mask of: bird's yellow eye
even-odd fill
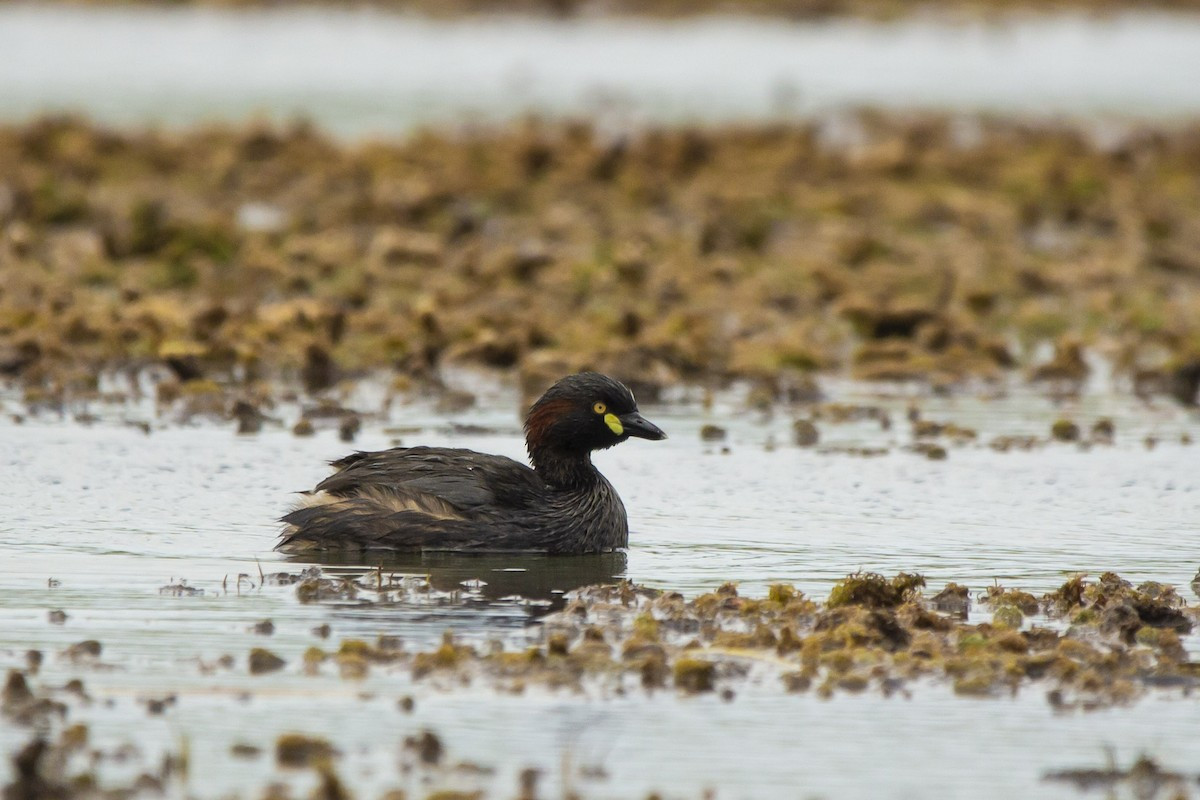
[[[601,402],[596,402],[593,406],[593,411],[597,414],[601,415],[607,413],[607,407],[605,403]]]

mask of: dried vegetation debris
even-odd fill
[[[60,118],[0,128],[0,371],[21,382],[29,409],[61,407],[64,397],[99,398],[98,371],[152,367],[169,376],[157,390],[162,404],[226,416],[250,433],[271,419],[277,377],[319,394],[370,369],[393,369],[403,381],[435,380],[438,366],[461,363],[518,370],[529,394],[566,371],[587,366],[620,374],[647,401],[676,381],[749,378],[780,399],[816,370],[845,370],[866,379],[926,381],[944,387],[1009,376],[1023,363],[1028,377],[1061,392],[1077,391],[1090,373],[1085,352],[1102,351],[1137,392],[1167,392],[1191,404],[1200,385],[1200,190],[1192,179],[1200,167],[1200,126],[1136,127],[1102,144],[1066,124],[865,112],[833,120],[707,129],[654,129],[615,138],[585,123],[524,123],[450,133],[423,132],[397,143],[340,144],[305,125],[127,133]],[[1050,361],[1032,364],[1043,343],[1055,344]],[[333,423],[353,437],[347,415]]]

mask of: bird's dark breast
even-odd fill
[[[571,553],[599,552],[626,547],[628,543],[628,523],[625,508],[617,493],[607,480],[597,474],[598,480],[595,484],[579,490],[557,493],[545,515],[544,527],[548,552]]]
[[[619,497],[605,479],[601,478],[593,485],[581,489],[551,491],[541,497],[542,504],[510,513],[492,513],[474,521],[444,520],[428,520],[411,517],[404,521],[405,529],[398,528],[388,539],[396,544],[396,549],[407,549],[406,544],[414,539],[421,539],[420,550],[533,551],[554,554],[579,554],[603,552],[625,547],[628,543],[628,523],[625,509]]]

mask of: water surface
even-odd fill
[[[879,403],[890,410],[893,423],[821,424],[823,447],[883,446],[890,454],[870,458],[791,445],[789,412],[746,412],[732,395],[710,409],[689,402],[642,409],[672,435],[665,443],[633,441],[595,457],[625,499],[634,528],[628,553],[589,558],[408,556],[317,563],[273,553],[276,522],[294,490],[309,487],[327,472],[323,462],[348,450],[331,429],[305,440],[279,429],[244,438],[216,421],[181,426],[150,418],[147,408],[101,409],[90,427],[46,416],[0,421],[0,667],[20,665],[29,647],[49,656],[38,680],[52,686],[79,675],[98,702],[72,710],[72,719],[89,721],[100,744],[136,743],[144,762],[186,740],[194,766],[187,793],[202,798],[257,791],[274,773],[269,750],[277,734],[294,729],[328,736],[343,750],[342,775],[366,797],[400,786],[421,794],[419,779],[398,769],[403,738],[427,727],[440,733],[452,758],[496,767],[495,776],[443,778],[468,784],[482,779],[508,792],[522,766],[542,768],[553,792],[570,783],[587,797],[635,796],[657,789],[675,796],[757,797],[803,787],[805,797],[1070,797],[1072,788],[1039,780],[1045,770],[1104,765],[1109,747],[1125,765],[1143,751],[1180,770],[1200,762],[1196,698],[1162,692],[1130,706],[1086,714],[1055,714],[1036,686],[1009,700],[957,698],[944,686],[916,686],[911,697],[783,695],[773,679],[751,677],[733,699],[530,691],[501,697],[481,686],[446,690],[412,682],[406,673],[376,671],[363,683],[300,675],[299,659],[318,625],[330,624],[334,639],[398,635],[411,647],[430,646],[448,629],[472,641],[537,642],[540,620],[574,586],[623,578],[691,595],[733,580],[750,596],[781,580],[821,598],[836,579],[858,569],[922,572],[933,590],[952,580],[979,590],[995,581],[1036,592],[1051,590],[1076,571],[1171,583],[1184,590],[1196,571],[1200,486],[1195,447],[1179,443],[1181,434],[1200,437],[1198,420],[1173,406],[1104,395],[1062,406],[1028,394],[996,399],[920,398],[924,416],[978,427],[981,442],[950,448],[948,460],[935,462],[908,451],[907,398],[833,384],[835,399]],[[390,419],[368,424],[354,447],[386,448],[402,422],[405,442],[471,447],[521,458],[516,395],[501,391],[452,421],[422,402],[393,408]],[[292,585],[259,577],[313,567],[434,587],[392,593],[384,603],[345,600],[301,604]],[[981,444],[997,434],[1043,433],[1064,413],[1086,424],[1104,414],[1115,419],[1119,437],[1111,448],[1053,444],[1032,452],[996,453]],[[291,662],[282,673],[253,678],[245,671],[245,653],[265,645]],[[74,665],[57,653],[82,638],[102,641],[104,669]],[[227,747],[238,740],[268,748],[263,760],[231,761]],[[179,699],[164,715],[148,717],[142,699],[170,694]],[[702,443],[698,429],[707,422],[728,428],[724,443]],[[0,750],[7,752],[26,734],[12,726],[0,731]],[[150,435],[120,421],[130,416],[151,419]],[[418,702],[412,715],[400,712],[396,699],[411,693]],[[233,670],[207,670],[225,653],[238,660]],[[276,625],[270,638],[250,632],[264,618]],[[47,622],[52,608],[68,613],[64,625]]]
[[[1083,115],[1178,116],[1200,114],[1200,16],[1138,13],[1017,17],[1004,22],[951,21],[922,17],[887,23],[856,21],[807,22],[713,17],[667,22],[645,20],[497,18],[437,21],[361,10],[299,9],[236,11],[209,9],[88,8],[5,3],[0,9],[0,118],[19,119],[53,110],[75,110],[109,122],[187,124],[206,120],[304,116],[342,134],[397,133],[421,124],[509,118],[523,113],[582,114],[617,123],[754,120],[788,118],[854,106]]]

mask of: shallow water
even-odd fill
[[[860,105],[1081,115],[1176,116],[1200,114],[1200,16],[1128,13],[1102,17],[1071,15],[1020,17],[1001,23],[950,21],[922,17],[887,23],[844,21],[811,23],[715,17],[671,22],[589,19],[571,21],[513,18],[438,21],[360,11],[303,9],[237,12],[206,9],[93,8],[0,4],[0,119],[20,119],[54,109],[79,111],[109,122],[187,124],[205,120],[305,116],[331,130],[350,135],[403,132],[421,124],[510,117],[527,112],[581,114],[617,123],[752,120],[795,116]]]
[[[1072,788],[1039,781],[1045,770],[1105,765],[1109,746],[1125,766],[1143,750],[1168,767],[1185,769],[1200,761],[1196,698],[1161,692],[1128,707],[1087,714],[1055,714],[1036,687],[1010,700],[964,700],[942,686],[917,686],[911,697],[783,695],[774,682],[752,677],[733,699],[530,691],[516,698],[478,688],[437,689],[399,673],[375,672],[362,683],[301,675],[298,664],[316,626],[330,624],[333,640],[389,634],[426,647],[448,629],[475,641],[499,638],[515,644],[539,639],[538,620],[569,588],[619,577],[693,594],[736,580],[743,594],[760,595],[771,582],[787,581],[820,598],[836,580],[857,569],[922,572],[934,592],[949,580],[980,590],[995,581],[1038,593],[1056,587],[1072,572],[1114,570],[1132,581],[1157,580],[1186,588],[1200,563],[1196,548],[1200,487],[1196,447],[1180,444],[1181,433],[1200,439],[1200,421],[1166,402],[1152,406],[1109,394],[1061,406],[1027,393],[994,399],[918,398],[924,417],[978,427],[981,438],[934,462],[908,451],[907,396],[876,397],[869,387],[829,383],[831,398],[882,404],[894,423],[821,424],[823,446],[887,446],[890,454],[871,458],[792,446],[789,413],[746,412],[734,394],[707,409],[688,401],[642,409],[672,435],[665,443],[631,442],[595,457],[629,507],[633,530],[629,553],[567,560],[523,556],[367,558],[356,564],[324,563],[326,571],[428,576],[437,592],[395,592],[387,603],[299,602],[292,586],[261,582],[260,573],[297,572],[313,562],[287,559],[270,549],[290,492],[310,486],[327,472],[323,462],[348,450],[330,429],[303,440],[280,428],[244,438],[218,422],[181,426],[154,420],[146,407],[95,409],[101,419],[89,427],[43,415],[15,425],[5,413],[0,425],[0,666],[20,666],[29,647],[46,651],[43,686],[82,676],[96,703],[72,710],[72,720],[91,722],[95,742],[138,744],[143,764],[186,741],[192,766],[188,795],[254,794],[275,772],[269,750],[278,733],[294,729],[329,736],[345,754],[339,771],[365,797],[399,786],[421,793],[419,778],[396,768],[403,738],[427,727],[443,736],[451,763],[466,760],[498,768],[496,776],[440,775],[441,783],[514,787],[520,767],[541,767],[552,793],[569,784],[587,797],[634,796],[657,788],[675,796],[752,797],[800,788],[803,796],[959,797],[1072,796]],[[387,419],[368,424],[353,447],[373,450],[392,443],[387,425],[404,425],[404,442],[464,446],[521,457],[515,394],[488,390],[480,408],[448,421],[425,402],[393,406]],[[1105,414],[1117,421],[1117,444],[1089,449],[1057,443],[1033,452],[996,453],[982,445],[996,434],[1043,433],[1063,414],[1086,424]],[[291,662],[284,672],[261,678],[246,674],[245,653],[264,645]],[[80,639],[99,639],[107,669],[74,665],[56,653]],[[238,740],[266,748],[261,760],[230,760],[227,747]],[[139,697],[178,696],[164,715],[149,717]],[[704,422],[727,427],[726,443],[700,442]],[[12,726],[0,730],[0,752],[9,752],[26,733]],[[201,667],[234,654],[237,668],[207,674]],[[450,422],[478,424],[496,432],[455,433]],[[153,422],[150,435],[120,422],[128,416]],[[269,639],[249,630],[264,618],[276,625]],[[411,692],[417,710],[403,715],[395,701]],[[69,615],[62,626],[46,621],[52,608]],[[133,767],[113,763],[101,773],[112,778]],[[162,589],[183,582],[201,595]]]

